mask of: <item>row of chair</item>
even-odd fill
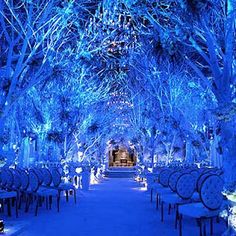
[[[167,168],[159,168],[157,173],[147,174],[147,180],[151,193],[151,202],[153,199],[153,194],[156,193],[156,208],[158,209],[161,204],[161,221],[164,221],[164,204],[168,204],[168,213],[170,214],[172,205],[175,209],[175,229],[179,224],[179,235],[182,236],[182,223],[183,215],[197,219],[198,224],[200,227],[200,236],[206,234],[206,221],[210,219],[210,234],[213,235],[213,217],[217,218],[223,207],[225,207],[222,192],[223,189],[222,170],[204,168],[200,169],[194,167],[190,168],[176,167],[171,167]]]
[[[11,198],[15,206],[16,210],[16,216],[18,216],[18,209],[21,209],[22,201],[25,200],[25,211],[27,212],[31,204],[35,204],[35,215],[37,215],[39,206],[41,206],[43,201],[45,201],[47,209],[51,209],[52,199],[55,198],[57,203],[57,207],[58,213],[60,208],[60,202],[61,192],[65,191],[66,195],[66,200],[68,201],[69,192],[74,192],[74,200],[76,203],[76,190],[73,184],[69,183],[62,183],[62,177],[58,169],[54,168],[50,170],[46,168],[34,168],[27,170],[22,169],[18,168],[13,169],[11,168],[2,168],[0,176],[0,200],[3,207],[6,201],[8,208],[8,215],[11,215],[11,206],[10,202]]]

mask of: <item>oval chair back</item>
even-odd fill
[[[203,172],[207,169],[201,167],[201,168],[198,169],[200,173],[200,174],[205,173]]]
[[[158,173],[158,180],[159,184],[160,182],[161,173],[165,170],[167,169],[165,168],[160,168],[160,169]]]
[[[205,168],[207,169],[204,169],[203,173],[205,174],[209,173],[207,174],[211,173],[214,173],[214,169],[210,168]]]
[[[25,190],[23,191],[27,190],[27,189],[29,185],[29,177],[26,171],[24,170],[19,170],[20,173],[21,185],[22,190]]]
[[[0,170],[0,183],[2,186],[2,170]]]
[[[200,175],[200,172],[199,171],[195,169],[196,170],[193,170],[189,173],[194,177],[196,185],[195,186],[195,191],[197,188],[197,181]]]
[[[169,178],[169,184],[168,182],[170,189],[174,192],[176,192],[176,184],[178,179],[182,173],[180,171],[176,171],[172,173],[171,174]]]
[[[5,169],[2,171],[2,175],[4,180],[4,186],[7,188],[12,188],[14,181],[13,175],[10,169]]]
[[[39,185],[42,185],[44,181],[44,177],[42,172],[41,169],[37,168],[35,168],[33,169],[36,174],[37,174],[39,182]]]
[[[200,193],[200,190],[202,183],[205,179],[206,178],[211,175],[213,174],[206,172],[208,173],[203,173],[198,177],[196,185],[197,188],[197,192]]]
[[[34,170],[30,170],[29,173],[29,186],[31,191],[33,192],[37,192],[37,191],[39,187],[39,179],[37,175]]]
[[[190,174],[189,173],[185,173],[181,175],[180,176],[177,181],[176,186],[176,191],[179,196],[183,199],[190,199],[192,196],[195,190],[195,185],[196,185],[194,177]]]
[[[60,165],[57,169],[61,176],[65,175],[64,174],[64,171],[62,167]]]
[[[218,176],[223,176],[224,172],[222,169],[217,169],[219,170],[216,170],[215,174],[220,175]]]
[[[7,169],[5,168],[3,168],[1,172],[2,186],[5,187],[7,186],[8,176]]]
[[[53,184],[56,188],[57,187],[60,185],[61,181],[61,175],[58,170],[57,168],[53,168],[51,171],[52,178]]]
[[[20,172],[19,173],[18,169],[14,169],[14,171],[12,168],[13,178],[13,184],[16,189],[20,189],[21,185],[21,181]]]
[[[44,168],[42,168],[42,172],[44,180],[43,179],[43,183],[47,186],[50,186],[52,182],[52,176],[49,170],[50,169]]]
[[[202,183],[200,190],[200,198],[205,207],[206,207],[211,210],[216,210],[220,208],[222,204],[223,200],[223,197],[222,192],[224,183],[221,177],[217,175],[211,175],[207,177],[206,177]]]
[[[14,183],[14,176],[12,170],[9,169],[8,172],[8,178],[7,185],[10,189],[13,185]]]
[[[198,178],[200,174],[198,170],[195,169],[190,172],[192,176],[193,175],[196,179]]]
[[[168,187],[169,178],[171,174],[173,171],[174,170],[169,169],[165,169],[161,171],[159,176],[159,180],[160,184],[164,187]]]

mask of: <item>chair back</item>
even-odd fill
[[[21,185],[22,190],[25,190],[23,191],[27,190],[27,189],[29,185],[29,178],[27,172],[24,170],[19,170],[20,173]]]
[[[216,210],[220,208],[222,204],[223,200],[223,197],[222,192],[224,183],[221,177],[215,174],[214,175],[210,175],[206,177],[202,183],[200,190],[200,198],[205,207],[206,207],[211,210]]]
[[[200,188],[202,184],[202,183],[208,176],[213,175],[211,173],[207,172],[208,173],[203,173],[200,175],[199,176],[196,183],[197,191],[198,192],[200,193]]]
[[[11,188],[13,185],[13,183],[14,181],[12,172],[10,171],[11,170],[6,168],[2,170],[2,182],[3,186],[7,188]]]
[[[203,173],[206,173],[204,174],[209,173],[214,173],[214,169],[210,168],[205,168],[203,171]]]
[[[173,171],[172,169],[165,169],[161,171],[159,177],[159,181],[162,186],[167,187],[168,187],[169,178],[171,174]]]
[[[192,175],[193,175],[197,180],[200,174],[198,170],[195,169],[190,172],[191,174]]]
[[[43,182],[46,186],[50,186],[52,182],[52,176],[49,170],[50,169],[44,168],[40,169],[42,170],[43,178]]]
[[[31,191],[33,192],[37,192],[37,191],[39,187],[39,179],[37,175],[34,170],[30,170],[29,173],[29,186]]]
[[[5,187],[7,186],[8,176],[7,169],[3,168],[1,172],[2,186]]]
[[[44,181],[44,177],[41,169],[39,168],[35,168],[33,169],[36,174],[37,174],[39,182],[39,185],[42,185]]]
[[[183,173],[178,179],[176,185],[176,191],[179,196],[183,199],[190,199],[192,196],[195,190],[195,185],[196,185],[194,177],[191,174],[187,173]]]
[[[200,172],[196,169],[194,170],[193,170],[189,173],[194,177],[195,181],[196,185],[195,184],[195,189],[197,189],[197,181],[200,175]]]
[[[12,168],[13,178],[13,184],[16,189],[19,189],[21,186],[21,180],[20,171],[19,173],[18,169],[14,169],[14,171]]]
[[[218,176],[223,176],[224,172],[222,169],[217,169],[219,170],[216,170],[215,174],[220,175]]]
[[[63,178],[64,172],[64,171],[62,167],[60,165],[57,169],[58,171],[61,175]]]
[[[60,185],[61,181],[61,175],[58,170],[57,168],[53,168],[51,171],[52,178],[53,184],[56,188],[57,187]]]
[[[179,171],[174,171],[176,172],[171,173],[171,175],[170,175],[168,184],[170,188],[173,192],[176,192],[176,185],[178,178],[183,174]]]
[[[8,178],[7,185],[10,189],[13,185],[14,183],[14,177],[13,173],[9,168],[8,171]]]

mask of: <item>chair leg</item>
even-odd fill
[[[76,189],[74,189],[74,201],[76,204]]]
[[[156,197],[156,209],[159,209],[159,196],[157,192]]]
[[[70,201],[69,200],[69,194],[67,189],[66,191],[66,202]]]
[[[48,211],[48,196],[44,197],[46,198],[46,208]]]
[[[18,209],[21,209],[22,198],[22,196],[23,198],[22,193],[19,198]]]
[[[213,235],[213,218],[210,218],[210,235]]]
[[[75,185],[79,184],[78,183],[78,177],[76,175],[74,178]]]
[[[1,199],[1,211],[3,214],[4,210],[4,199]]]
[[[182,236],[182,214],[179,214],[179,236]]]
[[[77,185],[79,189],[80,187],[80,178],[81,177],[77,176],[77,182],[78,180]]]
[[[206,236],[206,223],[207,222],[203,221],[203,235]]]
[[[32,195],[32,198],[30,200],[30,204],[34,204],[33,203],[35,200],[35,196]]]
[[[165,221],[164,220],[164,202],[162,200],[161,205],[161,222]]]
[[[52,196],[49,196],[49,208],[51,211],[52,203]]]
[[[177,229],[178,222],[179,218],[179,214],[178,205],[177,203],[175,206],[176,207],[176,211],[175,222],[175,229]]]
[[[168,204],[168,215],[170,215],[171,209],[171,204]]]
[[[33,204],[34,195],[32,194],[33,195],[29,195],[27,209],[27,213],[29,211],[30,205],[32,202]]]
[[[225,221],[224,219],[226,228],[230,227],[229,226],[229,223],[227,218]]]
[[[25,208],[25,212],[29,211],[28,210],[28,196],[26,196]]]
[[[200,236],[204,236],[202,234],[202,219],[200,217],[199,221],[200,231]]]
[[[41,197],[39,197],[39,207],[42,207],[43,201],[44,199]]]
[[[11,200],[9,197],[7,200],[7,204],[8,216],[11,216]]]
[[[59,213],[60,207],[60,193],[57,197],[57,210]]]
[[[16,198],[15,201],[16,215],[17,219],[18,217],[18,198]]]
[[[153,199],[153,189],[151,187],[150,196],[150,200],[152,203]]]
[[[38,195],[36,198],[36,203],[35,212],[35,216],[37,216],[38,212],[38,210],[40,198]]]

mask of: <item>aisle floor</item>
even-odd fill
[[[68,204],[63,197],[60,213],[57,213],[54,205],[52,210],[46,210],[45,207],[39,209],[39,215],[35,217],[32,209],[30,213],[20,215],[19,220],[27,223],[27,226],[19,236],[59,236],[63,235],[68,236],[153,236],[178,236],[178,231],[174,229],[174,212],[169,216],[165,209],[165,221],[161,224],[160,217],[160,212],[155,209],[155,204],[150,202],[150,198],[149,194],[143,186],[131,179],[119,179],[114,178],[110,179],[104,179],[101,183],[91,186],[90,191],[78,193],[78,203],[74,204],[72,196]],[[183,236],[195,236],[199,235],[198,228],[195,221],[191,219],[184,219],[184,232]],[[215,236],[221,235],[225,229],[223,223],[215,225]]]

